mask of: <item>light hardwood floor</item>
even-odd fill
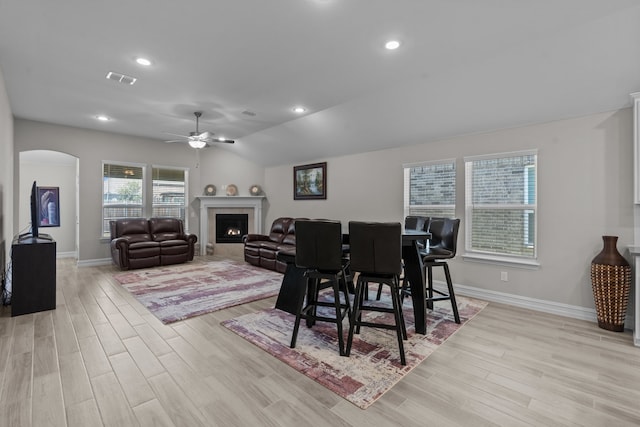
[[[114,267],[76,267],[74,259],[64,259],[57,262],[57,310],[12,317],[7,306],[0,311],[0,425],[23,426],[298,426],[302,425],[325,426],[640,426],[640,349],[633,346],[630,332],[614,333],[599,329],[595,324],[492,303],[366,411],[358,408],[219,325],[222,320],[273,306],[275,297],[164,326],[113,280]]]

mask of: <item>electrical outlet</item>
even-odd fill
[[[502,271],[501,274],[501,281],[503,281],[507,282],[508,280],[508,273],[506,271]]]

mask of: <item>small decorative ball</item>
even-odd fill
[[[260,186],[258,185],[252,185],[249,190],[249,192],[252,196],[256,196],[261,194],[262,192],[262,190]]]

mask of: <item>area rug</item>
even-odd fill
[[[245,315],[225,321],[221,324],[234,332],[362,409],[366,409],[426,358],[452,335],[486,306],[486,302],[468,298],[457,297],[461,324],[455,323],[449,301],[436,303],[434,311],[428,310],[427,335],[415,334],[413,311],[410,299],[405,299],[403,309],[407,327],[408,339],[404,344],[407,365],[401,365],[395,331],[362,327],[360,335],[355,335],[350,357],[341,357],[338,352],[337,333],[335,324],[320,322],[308,329],[302,320],[295,349],[289,348],[295,316],[275,308]],[[368,313],[362,316],[377,322],[389,314],[379,313]],[[344,320],[345,344],[348,330],[348,321]],[[369,295],[375,295],[376,289],[372,288]],[[393,323],[392,318],[385,318],[389,323]]]
[[[282,274],[237,261],[228,260],[199,263],[191,263],[137,270],[117,274],[113,277],[154,315],[166,324],[226,308],[277,295],[282,282]]]

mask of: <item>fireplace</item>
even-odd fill
[[[242,243],[242,237],[248,233],[248,214],[215,214],[216,232],[216,243]]]

